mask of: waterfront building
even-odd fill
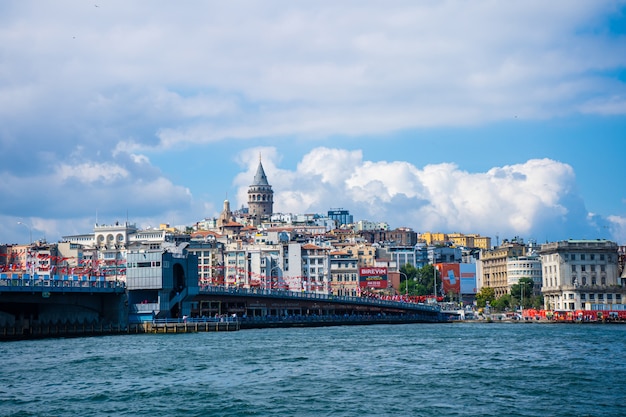
[[[191,315],[194,297],[199,293],[198,278],[198,261],[195,255],[191,254],[187,251],[188,243],[178,244],[167,242],[159,249],[151,249],[150,244],[145,244],[131,250],[127,254],[127,271],[126,287],[128,296],[129,322],[136,322],[149,321],[155,318],[178,318]]]
[[[3,262],[0,266],[0,271],[5,272],[11,272],[21,274],[27,274],[31,279],[36,276],[42,279],[48,279],[56,273],[56,267],[58,256],[57,244],[49,244],[44,241],[37,241],[31,244],[9,245],[3,245],[0,251],[3,255]]]
[[[512,285],[519,284],[519,280],[523,278],[529,278],[533,280],[533,294],[523,294],[523,296],[528,297],[540,295],[542,283],[542,263],[540,257],[537,255],[529,255],[509,258],[507,261],[506,269],[509,291]]]
[[[224,256],[224,244],[216,240],[198,240],[192,239],[187,248],[188,252],[198,258],[198,279],[199,285],[224,285],[224,266],[223,262]]]
[[[273,192],[272,187],[269,183],[260,159],[253,182],[249,187],[248,192],[248,214],[251,218],[254,225],[259,225],[265,218],[269,219],[273,212]]]
[[[339,251],[330,251],[330,291],[333,295],[342,296],[356,296],[360,294],[359,281],[359,276],[358,259],[354,256],[343,250]]]
[[[571,240],[542,244],[539,253],[541,257],[543,269],[542,288],[545,308],[551,310],[626,310],[624,302],[626,295],[626,278],[619,277],[618,264],[618,247],[615,242],[599,239],[597,240]]]
[[[478,288],[489,287],[494,289],[496,298],[500,297],[511,292],[507,271],[507,265],[509,260],[518,258],[527,254],[527,249],[525,245],[519,241],[505,242],[500,246],[491,250],[482,250],[480,255],[477,278],[478,280]]]
[[[309,243],[301,246],[302,256],[302,290],[306,292],[328,294],[330,290],[329,273],[329,249],[324,247]]]

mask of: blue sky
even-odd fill
[[[226,197],[234,208],[243,205],[260,156],[275,193],[275,212],[324,213],[332,207],[345,207],[358,219],[388,222],[391,227],[407,226],[420,231],[477,233],[502,239],[517,236],[542,242],[574,238],[607,238],[626,245],[626,14],[625,1],[443,1],[253,2],[188,1],[181,5],[164,1],[7,1],[0,3],[0,91],[0,242],[25,243],[29,234],[55,242],[64,235],[89,232],[96,221],[107,224],[127,218],[142,227],[189,224],[218,214]]]

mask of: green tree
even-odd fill
[[[518,284],[513,284],[511,287],[512,305],[520,305],[524,308],[529,308],[533,303],[532,299],[533,295],[534,282],[532,278],[525,277],[518,280]]]
[[[504,311],[508,309],[511,305],[512,298],[510,294],[504,294],[503,296],[499,297],[492,302],[490,303],[493,308],[498,311]]]
[[[416,287],[417,291],[416,295],[429,295],[433,294],[434,288],[434,278],[437,271],[434,266],[429,264],[424,266],[418,270],[417,281]],[[437,280],[439,277],[437,274]]]
[[[407,263],[398,270],[401,272],[400,292],[404,295],[407,291],[407,285],[409,295],[432,295],[434,290],[434,274],[439,273],[433,265],[426,265],[420,268],[417,268],[412,265]],[[439,280],[439,275],[437,275],[437,279]]]
[[[479,308],[484,308],[488,301],[491,305],[495,300],[495,290],[490,287],[482,287],[476,295],[476,303]]]
[[[407,286],[408,288],[408,293],[415,296],[416,281],[416,277],[418,273],[418,269],[408,263],[400,268],[401,275],[400,276],[401,279],[400,290],[403,294],[407,292]]]

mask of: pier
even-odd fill
[[[147,333],[186,333],[209,332],[232,331],[240,330],[240,322],[237,318],[203,319],[194,318],[196,319],[159,319],[149,322],[143,323],[143,330]]]

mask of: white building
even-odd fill
[[[543,272],[542,292],[544,296],[544,305],[546,309],[571,311],[580,310],[626,310],[624,302],[626,295],[626,288],[619,278],[618,267],[618,247],[616,243],[600,239],[596,240],[572,240],[543,244],[539,252],[542,260]]]
[[[509,288],[516,284],[519,284],[519,280],[523,278],[529,278],[533,279],[533,294],[525,294],[528,298],[532,295],[539,295],[541,291],[542,279],[542,264],[539,256],[518,256],[520,257],[510,258],[507,261],[507,279]]]

